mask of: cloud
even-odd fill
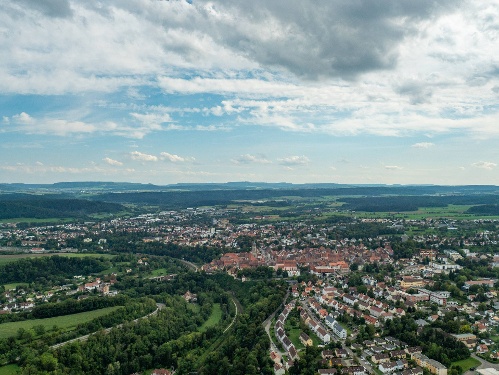
[[[273,163],[269,160],[263,155],[259,155],[243,154],[245,155],[240,155],[238,158],[230,160],[235,164],[250,164],[254,163],[261,164],[269,164]]]
[[[104,162],[110,165],[117,166],[121,166],[124,164],[121,162],[107,157],[103,159]]]
[[[290,157],[282,158],[278,159],[279,164],[289,167],[293,166],[297,166],[306,165],[310,163],[310,159],[308,157],[304,156],[288,156]]]
[[[408,96],[411,104],[415,105],[424,103],[429,102],[433,94],[433,90],[431,86],[427,83],[420,81],[408,81],[398,86],[395,89],[396,92],[402,95]]]
[[[324,2],[305,7],[303,2],[279,0],[275,1],[257,0],[251,2],[239,1],[228,2],[219,0],[207,2],[201,1],[198,9],[206,20],[203,26],[211,28],[210,35],[216,42],[232,51],[236,51],[249,59],[256,61],[262,66],[282,68],[300,76],[312,79],[323,77],[338,77],[347,78],[371,71],[393,68],[397,62],[398,46],[407,36],[422,31],[428,21],[433,19],[444,11],[449,11],[450,1],[442,1],[437,5],[430,1],[420,1],[416,3],[405,0],[394,3],[390,1],[359,1],[355,2],[341,1]]]
[[[403,168],[399,166],[393,165],[386,165],[384,168],[388,170],[402,170]]]
[[[423,149],[427,149],[432,147],[436,145],[435,144],[430,142],[419,142],[421,143],[416,143],[411,146],[411,147],[416,148]]]
[[[473,167],[482,169],[491,170],[498,166],[497,165],[496,163],[490,162],[481,161],[472,164]]]
[[[161,152],[161,154],[160,154],[163,159],[174,163],[181,162],[186,162],[193,161],[196,160],[192,157],[183,157],[173,154],[171,154],[167,152]]]
[[[64,18],[71,17],[73,13],[69,3],[67,0],[17,0],[16,2],[23,5],[24,9],[33,9],[42,13],[50,17],[59,18]]]
[[[134,160],[141,161],[154,162],[158,161],[158,157],[154,155],[145,154],[138,151],[134,151],[130,153],[130,155],[133,161]]]
[[[150,129],[155,130],[161,130],[161,124],[171,122],[172,120],[169,114],[165,113],[148,113],[146,114],[134,113],[129,114],[143,125]]]
[[[12,120],[15,122],[26,125],[35,123],[34,122],[34,119],[28,114],[24,112],[21,113],[13,116],[12,115]],[[8,118],[6,118],[6,121],[9,122]]]

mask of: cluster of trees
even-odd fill
[[[104,258],[99,258],[89,257],[79,258],[59,256],[54,256],[46,257],[21,259],[17,261],[0,266],[0,283],[24,282],[29,283],[33,282],[53,285],[72,277],[76,275],[87,275],[93,273],[99,272],[109,267],[110,262]]]
[[[272,280],[242,283],[225,274],[209,275],[202,273],[182,273],[174,280],[167,282],[158,282],[154,280],[127,278],[118,284],[126,284],[123,294],[143,296],[147,295],[166,305],[158,314],[134,323],[126,323],[118,329],[112,329],[108,334],[102,333],[90,336],[87,342],[77,342],[65,345],[54,351],[47,350],[47,345],[122,322],[127,310],[129,321],[131,312],[145,314],[156,307],[152,299],[133,300],[109,315],[80,326],[70,335],[48,330],[44,335],[35,338],[25,333],[17,338],[0,341],[0,351],[10,344],[13,349],[6,351],[3,357],[6,361],[18,358],[22,374],[38,375],[43,374],[128,374],[156,367],[175,368],[181,373],[196,371],[200,374],[227,373],[236,374],[273,374],[273,364],[268,355],[269,340],[261,324],[283,301],[287,288],[284,282]],[[210,316],[214,302],[219,304],[223,313],[220,324],[204,329],[199,328]],[[193,308],[180,297],[187,289],[198,294],[198,307]],[[231,328],[224,333],[224,329],[233,318],[235,309],[233,300],[238,304],[238,316]],[[235,297],[229,296],[228,291]]]
[[[418,328],[413,318],[408,316],[392,319],[385,322],[385,333],[389,335],[397,338],[407,343],[412,346],[420,346],[425,355],[440,362],[446,366],[450,366],[451,362],[453,362],[469,358],[470,352],[464,343],[458,341],[449,334],[438,328],[426,327],[418,336],[417,331]]]
[[[351,223],[342,227],[336,228],[334,235],[335,239],[352,238],[375,238],[379,236],[385,235],[389,235],[400,234],[401,230],[393,227],[389,227],[386,223]]]
[[[402,195],[394,196],[362,197],[342,198],[340,200],[347,203],[341,208],[355,211],[378,212],[400,212],[415,211],[421,207],[446,207],[450,204],[457,205],[485,205],[474,208],[475,212],[469,211],[473,213],[482,213],[497,212],[497,205],[499,201],[499,195],[482,194],[484,195],[472,194],[474,195],[460,195],[428,196],[423,195],[405,196]]]
[[[257,375],[262,374],[269,375],[273,374],[273,364],[268,355],[269,339],[262,325],[264,320],[281,305],[286,292],[286,287],[282,282],[266,281],[242,283],[227,279],[225,275],[220,275],[220,282],[222,277],[227,281],[244,308],[244,313],[240,314],[233,328],[229,331],[227,336],[218,348],[210,353],[201,364],[197,371],[201,374],[228,373],[238,375]]]
[[[164,296],[162,300],[166,306],[155,316],[135,322],[126,323],[118,329],[113,329],[108,333],[101,333],[90,336],[86,342],[78,342],[67,344],[55,351],[49,351],[32,349],[21,357],[22,374],[107,374],[128,374],[159,366],[167,366],[162,357],[160,347],[165,343],[195,331],[197,327],[197,318],[196,314],[188,310],[186,302],[177,297]]]
[[[117,295],[119,296],[111,297],[96,296],[80,300],[74,299],[69,299],[59,303],[51,303],[41,304],[34,307],[30,314],[33,318],[37,319],[74,314],[87,311],[91,311],[104,308],[116,306],[125,306],[129,301],[131,299],[123,295]]]
[[[73,314],[87,311],[91,311],[108,307],[119,306],[125,306],[130,300],[129,296],[119,295],[114,297],[96,296],[92,296],[82,300],[80,300],[73,298],[69,298],[61,302],[38,304],[30,311],[24,311],[14,314],[6,314],[0,315],[0,323],[10,322],[53,317]]]

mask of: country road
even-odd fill
[[[72,339],[64,342],[53,345],[49,348],[54,349],[56,349],[70,343],[78,341],[85,341],[92,335],[97,333],[98,332],[101,332],[108,333],[111,329],[116,328],[120,328],[125,323],[123,323],[116,326],[107,328],[96,332],[93,332],[89,334]],[[149,314],[139,318],[135,319],[130,322],[138,322],[139,320],[148,318],[155,315],[162,309],[166,306],[165,305],[161,303],[157,303],[157,309]]]

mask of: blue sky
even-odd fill
[[[0,0],[0,47],[3,52],[0,61],[0,182],[50,183],[60,181],[124,181],[163,184],[182,182],[217,182],[236,181],[434,184],[499,184],[499,0],[485,2],[449,0],[310,1],[276,0],[193,1],[121,0],[83,2],[68,0]]]

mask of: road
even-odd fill
[[[499,370],[499,364],[491,363],[477,356],[476,354],[472,353],[471,356],[473,358],[479,361],[480,361],[480,365],[476,367],[476,369],[495,368],[493,369]],[[471,371],[468,371],[464,374],[472,374],[475,372]]]
[[[277,353],[282,357],[283,355],[287,355],[287,353],[280,351],[277,346],[276,346],[270,333],[270,326],[272,322],[272,320],[280,309],[282,309],[289,295],[289,288],[287,292],[287,293],[283,300],[282,304],[262,323],[271,343],[271,350]]]
[[[67,344],[78,341],[86,341],[89,337],[97,332],[92,332],[92,333],[72,339],[64,342],[53,345],[49,348],[53,349],[56,349]],[[157,303],[157,309],[154,311],[145,316],[136,319],[131,322],[138,322],[139,320],[148,318],[155,315],[162,309],[166,306],[165,305],[160,303]],[[123,323],[116,326],[97,331],[100,332],[108,333],[111,329],[116,328],[120,328],[125,323]]]
[[[316,318],[315,321],[330,334],[331,338],[342,342],[342,345],[346,350],[351,358],[355,358],[356,357],[361,365],[369,372],[367,373],[373,374],[375,373],[371,365],[368,361],[356,356],[353,352],[349,347],[345,345],[345,340],[338,339],[338,338],[332,331],[329,327],[324,325],[320,323],[320,319]],[[317,316],[311,311],[305,301],[300,302],[302,306],[312,318]]]
[[[191,262],[187,261],[183,259],[177,259],[181,262],[188,267],[192,269],[196,272],[198,272],[198,267],[194,264]]]

